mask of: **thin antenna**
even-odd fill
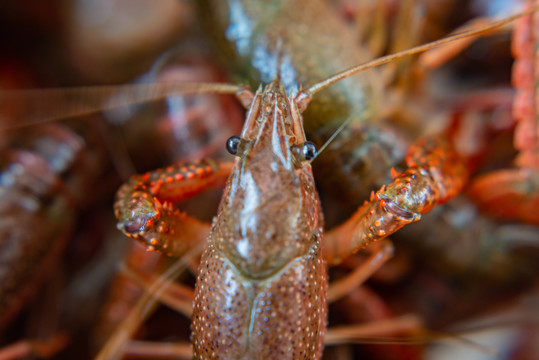
[[[327,147],[354,119],[357,119],[353,116],[349,116],[339,127],[322,146],[316,153],[314,157],[307,163],[311,164],[313,163],[313,162]],[[360,118],[365,119],[367,118],[367,114],[363,114]]]
[[[50,89],[0,91],[0,102],[3,106],[0,110],[0,131],[8,130],[61,119],[92,114],[105,110],[109,110],[161,99],[171,95],[181,95],[206,93],[235,94],[243,88],[242,86],[223,83],[159,83],[155,84],[147,84],[66,88]],[[18,123],[11,123],[6,119],[10,117],[10,112],[15,105]]]

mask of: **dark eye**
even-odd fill
[[[301,155],[305,161],[309,161],[313,159],[316,155],[316,148],[315,144],[309,141],[308,141],[303,144],[301,151]]]
[[[237,136],[232,136],[227,140],[226,147],[227,150],[230,154],[235,155],[237,154],[240,142],[241,142],[241,138]]]

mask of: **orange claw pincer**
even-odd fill
[[[325,245],[326,256],[330,264],[337,264],[345,257],[356,251],[388,236],[408,224],[419,220],[423,214],[429,211],[435,206],[451,199],[461,191],[468,178],[468,174],[465,163],[455,152],[447,139],[440,137],[435,138],[422,138],[410,147],[406,160],[408,169],[400,174],[393,172],[394,182],[381,188],[378,192],[371,194],[371,198],[347,221],[327,234]]]
[[[190,198],[214,186],[222,186],[229,174],[232,166],[231,162],[208,160],[187,164],[180,164],[133,177],[119,189],[114,207],[115,214],[118,220],[117,228],[128,236],[140,242],[150,250],[156,250],[172,256],[180,257],[188,250],[204,240],[207,236],[209,231],[209,225],[189,216],[185,213],[180,212],[173,204]]]

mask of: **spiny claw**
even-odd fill
[[[422,214],[415,213],[407,210],[403,208],[393,201],[385,193],[381,193],[377,195],[379,199],[384,201],[383,205],[386,209],[388,211],[404,220],[412,222],[418,221]]]
[[[119,222],[117,225],[117,228],[129,236],[138,235],[148,230],[151,226],[154,221],[152,218],[152,215],[142,215],[135,218]]]
[[[161,216],[160,210],[161,206],[160,202],[152,197],[147,195],[137,198],[133,198],[130,205],[122,211],[117,216],[119,222],[117,226],[119,230],[123,232],[128,236],[137,238],[137,237],[142,236],[153,228]]]

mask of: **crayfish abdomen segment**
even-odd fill
[[[281,272],[262,280],[254,280],[243,277],[225,257],[211,243],[203,256],[202,263],[197,282],[192,327],[192,336],[195,359],[320,359],[323,349],[323,340],[327,319],[327,302],[326,298],[327,286],[326,265],[321,255],[319,239],[305,256],[294,259]]]

